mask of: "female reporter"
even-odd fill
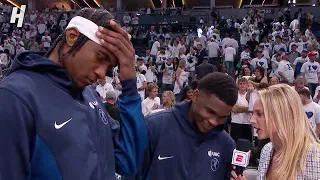
[[[257,129],[258,137],[261,139],[270,138],[271,142],[266,145],[262,151],[258,169],[257,180],[262,180],[267,179],[278,180],[282,179],[289,180],[320,179],[320,144],[314,133],[311,129],[306,115],[303,110],[301,101],[297,92],[290,86],[283,84],[277,84],[259,92],[259,99],[255,102],[253,115],[250,121],[253,126]],[[242,180],[246,179],[245,177],[236,175],[233,170],[231,179],[238,180]]]

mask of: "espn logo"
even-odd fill
[[[10,18],[10,23],[16,23],[16,19],[18,19],[17,27],[22,27],[23,22],[25,14],[26,9],[26,5],[21,5],[20,12],[21,13],[18,13],[18,9],[20,8],[16,7],[13,7],[12,11],[11,20]]]
[[[232,163],[234,165],[240,166],[243,167],[247,167],[249,163],[250,157],[250,153],[251,153],[250,151],[246,152],[240,151],[235,149],[233,152]]]

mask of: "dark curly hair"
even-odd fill
[[[230,76],[223,73],[218,72],[214,72],[207,75],[202,79],[199,82],[198,87],[198,91],[206,93],[210,95],[214,94],[215,95],[222,101],[226,103],[226,104],[230,106],[234,106],[236,103],[238,96],[238,89],[235,80]]]

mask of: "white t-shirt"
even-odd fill
[[[305,74],[305,78],[308,84],[309,83],[318,83],[318,74],[320,71],[320,66],[318,62],[307,62],[303,64],[300,72]]]
[[[46,28],[47,28],[45,24],[41,23],[42,24],[38,24],[38,26],[37,26],[39,34],[43,34],[46,30]]]
[[[225,61],[232,62],[234,61],[234,56],[235,58],[236,53],[235,49],[232,47],[228,47],[224,49]]]
[[[158,55],[156,60],[156,64],[158,68],[158,70],[157,68],[158,72],[160,72],[162,64],[167,61],[168,57],[169,59],[169,54],[165,53],[166,54],[160,54]]]
[[[293,65],[297,65],[299,63],[304,63],[309,61],[309,58],[307,57],[305,58],[301,57],[297,57],[293,63]]]
[[[156,77],[154,71],[155,69],[156,71],[156,67],[154,66],[149,66],[147,69],[145,76],[148,83],[153,82],[154,82],[154,81]]]
[[[205,48],[206,47],[206,43],[207,39],[203,34],[200,38],[200,43],[201,43],[203,48]]]
[[[294,79],[294,71],[292,67],[290,62],[285,60],[281,60],[283,61],[280,61],[278,68],[278,73],[281,72],[283,72],[284,76],[287,78],[290,83],[293,83]],[[280,80],[280,81],[284,80],[279,74]]]
[[[144,75],[142,74],[137,74],[137,88],[139,88],[143,86],[143,82],[146,82],[146,79]],[[142,100],[146,99],[145,98],[145,91],[144,89],[139,91],[138,92]]]
[[[280,61],[275,60],[277,59],[272,59],[271,61],[272,71],[270,73],[269,77],[275,77],[273,76],[280,78],[278,74],[278,69]]]
[[[267,70],[268,66],[268,63],[266,59],[264,58],[259,58],[261,59],[255,58],[253,59],[252,59],[250,63],[251,63],[252,66],[254,66],[254,68],[258,66],[261,66],[265,68],[263,69]]]
[[[218,57],[219,53],[219,49],[220,49],[218,44],[215,42],[209,42],[207,46],[208,54],[209,58],[211,58]]]
[[[250,113],[247,112],[243,113],[237,113],[231,112],[232,123],[241,124],[250,124],[249,119],[250,121]],[[249,107],[249,104],[247,100],[246,99],[246,93],[243,95],[242,95],[238,93],[238,99],[236,103],[236,105],[241,106]]]
[[[230,40],[230,38],[228,37],[224,38],[223,39],[221,42],[223,51],[225,49],[228,44],[228,43]]]
[[[153,104],[157,104],[159,107],[160,103],[160,99],[161,98],[157,97],[154,99],[150,99],[148,96],[146,99],[142,101],[142,112],[144,116],[145,116],[152,113],[153,112],[152,107],[155,105]]]
[[[167,71],[163,73],[162,79],[162,83],[165,84],[173,84],[173,73],[174,75],[173,63],[171,63],[171,65],[166,64],[168,63],[164,63],[165,69],[167,69]]]
[[[299,28],[299,20],[298,19],[295,19],[290,23],[289,28],[291,28],[293,32],[294,31],[298,28]]]
[[[105,100],[107,91],[114,91],[114,89],[112,85],[106,82],[103,87],[102,85],[101,87],[100,83],[96,88],[96,90],[103,99],[104,100]]]
[[[158,52],[158,48],[160,48],[160,43],[157,41],[155,41],[152,46],[150,53],[152,55],[156,56]]]
[[[42,36],[42,40],[48,39],[47,40],[49,41],[45,42],[44,41],[44,46],[45,48],[49,48],[50,47],[51,37],[49,36]]]
[[[318,103],[312,102],[308,104],[303,106],[303,108],[309,120],[311,126],[315,131],[316,129],[316,125],[320,123],[320,105],[316,104]]]
[[[287,52],[291,52],[292,45],[294,44],[297,46],[297,50],[296,48],[297,52],[302,53],[303,49],[303,45],[299,42],[291,42],[289,46],[289,51]]]
[[[132,24],[139,24],[139,18],[137,17],[133,17],[131,20]]]
[[[187,68],[190,72],[194,72],[195,71],[195,67],[197,62],[197,57],[192,55],[189,53],[187,56]],[[192,62],[189,62],[188,59],[192,59]]]

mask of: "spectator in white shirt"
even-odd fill
[[[299,91],[298,92],[302,101],[303,107],[304,110],[307,116],[312,129],[314,130],[318,137],[320,133],[320,105],[319,105],[311,100],[310,97],[310,91],[306,89],[304,89]]]
[[[239,41],[235,40],[235,36],[236,35],[232,34],[230,39],[228,43],[226,44],[228,45],[232,45],[233,47],[236,51],[237,52],[238,52],[239,46],[238,42]]]
[[[208,51],[209,63],[216,66],[217,67],[219,67],[220,63],[219,59],[218,59],[220,52],[220,48],[218,44],[219,43],[216,43],[214,38],[213,37],[209,43],[208,42],[207,48],[206,50]]]
[[[131,20],[131,18],[129,14],[127,12],[123,17],[123,23],[126,24],[130,24]]]
[[[147,87],[148,97],[142,101],[142,112],[144,116],[148,115],[152,113],[152,111],[157,110],[160,105],[160,98],[158,96],[158,86],[156,84],[152,83],[149,83]]]
[[[229,44],[228,44],[230,40],[230,37],[228,33],[225,33],[225,36],[221,42],[222,47],[222,51],[224,51],[225,48],[229,47]]]
[[[45,35],[43,36],[42,37],[41,41],[43,42],[44,46],[44,47],[47,51],[50,47],[51,45],[51,37],[49,36],[49,32],[47,31],[45,31]]]
[[[156,57],[158,53],[158,52],[160,49],[162,43],[162,39],[158,39],[160,40],[157,40],[153,43],[150,54],[151,54],[152,58],[155,59],[156,59]]]
[[[197,63],[196,50],[195,48],[191,48],[190,51],[189,55],[188,53],[187,56],[187,70],[190,72],[189,77],[191,77],[191,79],[194,77],[195,73],[195,67]]]
[[[19,43],[18,43],[16,47],[16,54],[19,54],[25,51],[25,47],[24,49],[23,44]]]
[[[248,110],[249,104],[246,98],[247,91],[248,85],[248,80],[243,77],[237,80],[239,81],[237,82],[239,90],[238,93],[238,99],[236,103],[232,109],[231,116],[232,120],[230,121],[232,122],[231,127],[231,136],[234,140],[236,143],[238,139],[247,139],[252,142],[252,128],[249,121],[250,119],[250,114]]]
[[[113,86],[109,83],[107,83],[105,79],[99,79],[98,82],[99,83],[96,88],[96,90],[99,94],[103,102],[105,102],[106,94],[109,91],[114,91],[114,90]]]
[[[280,36],[276,36],[276,40],[275,44],[273,48],[273,54],[277,53],[279,50],[283,48],[285,51],[286,53],[287,49],[286,45],[282,43],[282,38]]]
[[[304,76],[308,84],[308,89],[309,87],[312,97],[313,97],[315,93],[315,91],[319,83],[318,79],[319,79],[320,70],[320,66],[318,62],[314,61],[316,60],[316,54],[312,52],[311,51],[308,55],[309,59],[309,62],[306,62],[302,65],[301,72]]]
[[[236,52],[232,45],[229,45],[229,47],[225,48],[223,53],[226,66],[227,70],[227,72],[230,76],[232,74],[234,67],[234,63]]]
[[[47,29],[47,27],[45,23],[41,20],[39,24],[37,25],[38,33],[41,35],[43,35]]]
[[[290,23],[289,28],[291,28],[293,32],[294,31],[297,29],[299,29],[300,24],[298,19],[297,18],[296,16],[295,19]]]
[[[258,66],[262,66],[265,70],[265,74],[267,74],[268,65],[267,58],[266,60],[263,56],[262,58],[262,54],[263,52],[259,50],[256,53],[256,58],[252,59],[250,63],[254,68]]]
[[[278,73],[280,77],[280,81],[284,83],[287,83],[292,84],[294,80],[294,71],[292,67],[290,62],[289,61],[288,53],[285,53],[282,57],[282,59],[279,64],[278,69]]]
[[[309,61],[308,55],[308,51],[309,50],[306,49],[302,50],[301,57],[297,57],[293,63],[293,66],[295,70],[296,75],[300,74],[300,73],[302,66],[304,63]]]
[[[145,90],[147,87],[147,83],[146,79],[144,75],[140,73],[140,71],[137,67],[136,69],[137,85],[138,92],[142,100],[146,99],[145,98]]]
[[[139,17],[135,14],[134,13],[132,20],[131,18],[131,23],[137,25],[135,24],[139,24]]]

